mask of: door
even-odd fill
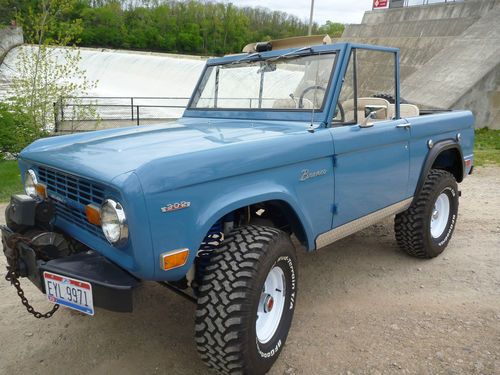
[[[396,73],[397,55],[392,52],[369,50],[353,49],[339,100],[339,110],[330,129],[334,145],[335,159],[335,215],[333,216],[332,227],[339,226],[396,204],[408,198],[409,162],[409,143],[410,133],[407,121],[403,119],[395,119],[395,99],[397,92]],[[383,93],[383,98],[379,97]]]

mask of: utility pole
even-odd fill
[[[314,0],[311,0],[310,18],[309,23],[308,34],[309,36],[312,35],[313,16],[314,4]]]

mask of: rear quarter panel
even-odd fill
[[[451,139],[456,140],[458,132],[462,135],[460,143],[464,158],[472,157],[474,144],[474,118],[472,112],[468,111],[452,111],[437,114],[408,118],[407,121],[411,123],[410,154],[410,167],[409,190],[409,195],[413,195],[415,191],[421,172],[429,150],[428,141],[432,139],[435,144],[440,141]]]

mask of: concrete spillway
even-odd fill
[[[82,57],[81,65],[87,72],[89,79],[98,81],[94,95],[103,96],[155,96],[164,97],[168,96],[179,97],[189,97],[197,81],[206,59],[193,56],[186,56],[162,54],[148,54],[131,52],[109,51],[103,51],[83,49],[81,53]]]
[[[80,48],[81,58],[80,67],[86,71],[88,80],[97,81],[97,87],[87,94],[93,96],[112,96],[129,97],[136,96],[165,97],[169,96],[178,97],[189,97],[197,81],[206,59],[201,57],[153,53],[145,53],[129,51],[119,51],[100,49]],[[20,48],[31,48],[24,46],[13,49],[6,57],[4,63],[0,68],[0,77],[7,84],[15,73],[16,61]]]
[[[86,72],[86,78],[97,83],[96,87],[85,93],[77,92],[76,96],[87,96],[92,98],[69,101],[77,106],[71,104],[56,112],[59,119],[55,129],[54,124],[47,124],[48,129],[65,132],[92,130],[99,128],[136,125],[140,116],[141,124],[172,120],[181,116],[188,99],[167,99],[170,98],[186,98],[190,97],[206,61],[204,57],[101,49],[79,48],[81,58],[79,67]],[[0,99],[9,96],[9,86],[16,74],[20,53],[36,51],[35,47],[25,45],[13,49],[8,53],[0,67]],[[96,112],[88,117],[74,116],[77,110],[88,104],[95,105]],[[63,64],[67,51],[55,47],[51,53]],[[75,49],[70,51],[71,55],[76,53]],[[137,97],[149,97],[141,100]]]
[[[85,95],[107,99],[105,105],[101,99],[89,99],[89,104],[99,104],[98,109],[100,121],[99,127],[135,125],[139,115],[137,106],[139,106],[141,123],[149,123],[181,117],[184,108],[172,108],[167,106],[186,106],[187,100],[180,101],[170,98],[189,98],[199,78],[207,58],[192,56],[105,50],[82,48],[80,52],[81,57],[80,68],[84,70],[89,81],[97,81],[97,86]],[[250,92],[258,98],[260,76],[253,70],[248,72],[244,69],[238,69],[238,72],[230,72],[226,78],[221,80],[219,91],[220,98],[235,97],[247,98]],[[266,86],[265,99],[281,97],[283,91],[292,93],[301,81],[303,74],[293,69],[280,69],[266,77]],[[0,78],[4,84],[0,97],[8,95],[8,86],[16,72],[16,66],[21,51],[36,52],[36,46],[22,46],[11,51],[0,68]],[[62,62],[67,51],[54,47],[53,55]],[[74,106],[65,106],[64,113],[71,111]],[[77,119],[79,127],[83,126],[85,120]],[[244,106],[248,105],[248,100],[244,99]],[[251,105],[258,106],[255,99]],[[130,97],[135,97],[132,106]],[[123,114],[130,116],[127,120]],[[73,49],[69,53],[77,53]]]

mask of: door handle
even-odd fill
[[[396,128],[400,128],[409,129],[411,128],[411,123],[400,123],[402,124],[398,124],[397,123]]]

